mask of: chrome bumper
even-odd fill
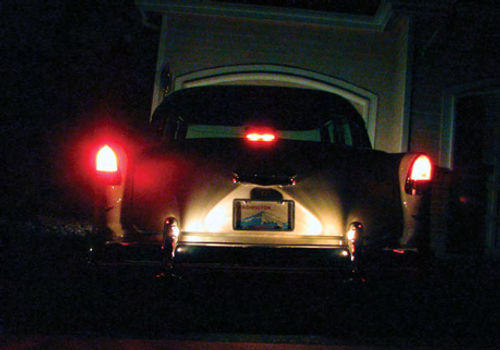
[[[351,271],[352,267],[349,252],[345,247],[320,247],[311,248],[284,246],[277,247],[257,246],[217,246],[195,245],[179,245],[176,249],[171,268],[178,273],[212,271],[248,271],[289,272],[293,273],[306,272],[325,272],[339,270]]]

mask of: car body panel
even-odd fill
[[[112,237],[132,241],[146,240],[164,247],[167,265],[197,267],[211,265],[217,267],[252,265],[246,260],[229,262],[225,257],[230,250],[244,256],[250,251],[279,256],[287,250],[292,257],[300,252],[305,256],[326,252],[338,266],[344,267],[354,260],[354,249],[346,234],[353,223],[363,223],[356,244],[366,250],[413,249],[424,241],[426,213],[422,205],[424,196],[406,193],[405,186],[409,170],[417,154],[390,154],[370,149],[362,121],[355,110],[343,104],[340,115],[329,116],[331,109],[341,101],[327,102],[325,93],[307,91],[305,95],[313,102],[311,107],[319,116],[310,117],[286,104],[284,116],[277,118],[282,109],[269,100],[275,93],[281,103],[287,99],[285,88],[265,88],[263,93],[256,87],[251,87],[249,100],[255,105],[263,97],[265,118],[255,117],[258,110],[241,98],[244,87],[190,88],[187,93],[177,92],[158,109],[153,125],[160,135],[157,141],[130,157],[121,184],[100,189],[106,199],[98,208],[109,209],[97,226],[113,231]],[[293,226],[281,231],[260,226],[255,229],[242,229],[235,226],[236,200],[260,203],[293,203]],[[248,142],[241,133],[254,127],[239,124],[253,119],[277,135],[277,139],[271,143]],[[166,218],[174,218],[178,233],[174,237],[166,231]],[[120,232],[115,232],[117,217],[105,218],[111,212],[119,212]],[[315,135],[312,123],[319,121],[322,126]],[[262,265],[280,266],[267,257]],[[236,110],[226,110],[218,105],[232,104]],[[271,215],[273,209],[266,208],[259,215]],[[324,142],[325,130],[330,132],[329,141]],[[327,123],[338,123],[339,132]],[[301,93],[300,89],[292,89],[294,97]],[[216,112],[211,111],[210,100],[215,106]],[[349,136],[342,134],[350,126]],[[203,121],[198,114],[207,113]],[[202,259],[210,255],[209,264]]]

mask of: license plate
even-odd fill
[[[256,230],[279,231],[289,231],[293,230],[294,220],[294,202],[290,200],[276,201],[263,201],[240,199],[235,199],[233,207],[233,226],[235,230]]]

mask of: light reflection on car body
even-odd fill
[[[120,214],[121,234],[110,224],[112,220],[97,220],[94,234],[96,238],[107,232],[107,245],[117,242],[140,242],[145,240],[163,247],[165,266],[172,269],[227,268],[294,268],[309,268],[312,260],[314,268],[331,270],[338,268],[357,271],[364,252],[369,256],[390,252],[395,254],[426,250],[428,244],[427,227],[427,195],[431,173],[429,158],[420,154],[389,154],[371,149],[362,119],[352,106],[340,97],[322,92],[289,88],[218,86],[182,90],[167,97],[154,114],[153,125],[157,131],[158,143],[128,160],[127,175],[115,189],[123,191],[123,201],[115,202],[114,211]],[[262,206],[263,213],[248,211],[266,218],[267,222],[243,223],[238,203],[291,203],[286,212],[275,205]],[[333,251],[331,261],[317,261],[306,255]],[[265,259],[259,259],[256,254],[266,253]],[[173,222],[177,233],[173,236]]]

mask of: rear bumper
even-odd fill
[[[346,247],[316,248],[290,247],[224,246],[181,245],[176,248],[175,256],[172,262],[172,267],[175,273],[181,274],[220,271],[262,272],[297,273],[326,272],[350,272],[352,269],[350,256]]]

